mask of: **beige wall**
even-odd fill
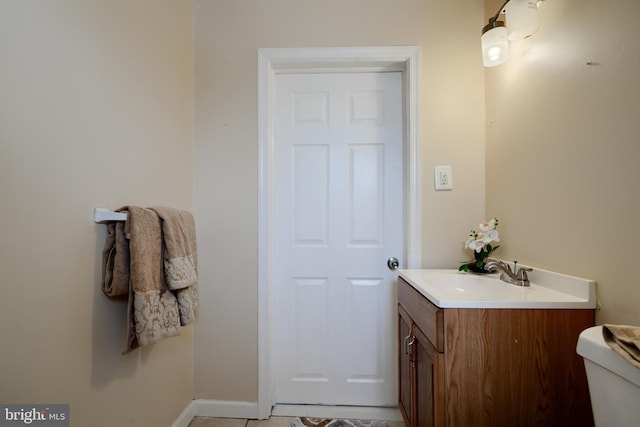
[[[640,288],[637,276],[637,244],[640,240],[639,213],[640,151],[640,3],[636,0],[620,0],[613,3],[594,0],[546,0],[539,9],[540,30],[531,38],[512,44],[512,57],[508,64],[486,71],[487,128],[487,214],[502,218],[502,256],[545,268],[596,280],[598,295],[602,308],[597,317],[598,323],[619,323],[640,324]]]
[[[456,267],[465,257],[461,246],[469,230],[484,219],[484,71],[481,64],[479,34],[483,21],[483,0],[417,0],[405,1],[369,0],[306,2],[291,0],[197,1],[195,6],[196,110],[196,213],[199,219],[200,251],[201,299],[200,319],[195,330],[195,397],[208,399],[257,401],[257,220],[258,216],[257,49],[263,47],[420,45],[422,58],[421,95],[421,139],[423,178],[423,266],[428,267]],[[433,165],[453,165],[455,189],[449,192],[433,192]]]
[[[541,30],[532,38],[513,45],[512,59],[502,67],[484,71],[479,56],[479,32],[483,22],[482,0],[428,1],[332,1],[315,3],[290,0],[250,1],[168,1],[5,1],[0,8],[0,53],[4,63],[0,79],[0,214],[2,290],[0,301],[1,371],[0,402],[70,402],[75,425],[169,425],[193,397],[253,401],[257,400],[257,49],[261,47],[420,45],[422,56],[421,127],[424,267],[454,267],[465,257],[460,246],[469,229],[487,216],[501,217],[502,257],[597,280],[602,309],[598,322],[640,323],[637,301],[640,295],[633,273],[635,248],[640,232],[634,221],[640,156],[638,139],[640,7],[634,0],[620,0],[614,9],[594,0],[547,0],[540,8]],[[182,336],[122,357],[125,305],[105,298],[99,290],[101,251],[105,236],[104,226],[92,224],[93,207],[163,204],[192,209],[194,173],[201,264],[202,304],[194,334],[187,327]],[[433,165],[453,164],[455,188],[449,192],[433,192]],[[194,71],[195,75],[196,161],[193,165]],[[485,129],[486,133],[486,210],[485,205]]]
[[[93,223],[93,207],[116,208],[124,204],[167,205],[193,210],[193,70],[192,5],[190,1],[128,0],[91,1],[77,0],[5,0],[0,3],[0,237],[0,403],[70,403],[72,426],[169,426],[193,398],[193,328],[185,328],[182,335],[124,356],[126,303],[107,299],[100,290],[101,254],[106,235],[105,226]]]

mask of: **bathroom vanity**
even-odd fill
[[[586,376],[582,360],[575,351],[579,333],[595,323],[595,282],[536,269],[530,275],[532,287],[522,288],[499,281],[497,275],[477,276],[450,270],[401,270],[398,281],[399,349],[399,406],[408,427],[440,426],[593,426],[593,421]]]

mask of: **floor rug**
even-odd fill
[[[291,427],[389,427],[389,425],[386,421],[364,420],[331,419],[299,417],[301,418],[294,418],[291,423]]]

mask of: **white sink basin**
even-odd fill
[[[444,308],[587,308],[592,309],[596,307],[595,282],[535,268],[529,275],[531,286],[521,287],[504,282],[499,279],[500,273],[480,275],[452,270],[400,270],[400,276],[437,306]]]
[[[508,296],[513,296],[520,295],[523,288],[497,280],[498,274],[484,275],[477,275],[461,273],[456,271],[451,272],[447,271],[441,272],[443,273],[430,275],[428,279],[428,284],[444,292],[453,292],[471,295],[477,298],[486,299],[502,299]]]

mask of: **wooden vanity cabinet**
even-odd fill
[[[407,427],[446,426],[518,426],[593,426],[593,421],[586,377],[583,362],[575,350],[579,332],[595,324],[594,309],[465,309],[437,307],[400,277],[398,281],[399,345],[399,405]]]
[[[400,381],[399,406],[405,420],[405,424],[410,427],[443,426],[445,405],[444,394],[444,361],[442,329],[442,310],[432,304],[404,281],[398,290],[399,306],[399,369]]]

